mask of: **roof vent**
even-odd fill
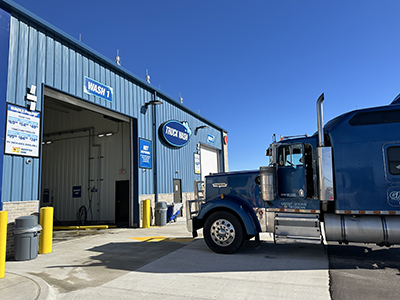
[[[117,56],[115,57],[115,61],[119,67],[120,65],[121,67],[121,59],[119,55],[119,49],[117,49]]]

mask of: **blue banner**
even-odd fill
[[[152,153],[151,145],[151,141],[139,138],[139,147],[140,159],[139,166],[140,168],[144,168],[151,169],[152,167],[152,163],[151,159]]]
[[[100,83],[96,81],[85,76],[84,87],[84,92],[90,95],[96,96],[111,102],[113,102],[113,89],[110,87]]]

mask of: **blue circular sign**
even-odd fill
[[[182,147],[186,145],[189,141],[191,134],[191,130],[187,122],[181,122],[174,120],[170,120],[160,125],[159,129],[159,133],[163,141],[168,144],[175,147]]]

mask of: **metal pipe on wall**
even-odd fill
[[[100,171],[101,165],[100,159],[101,155],[101,145],[99,144],[95,144],[94,141],[94,133],[92,136],[92,141],[91,145],[94,149],[94,147],[98,147],[98,162],[97,187],[97,202],[98,222],[100,219],[100,183],[101,169]],[[94,158],[94,152],[93,154],[93,160]]]
[[[156,124],[157,126],[156,111],[156,105],[152,105],[153,115],[153,135],[154,147],[153,145],[154,150],[154,154],[153,163],[154,163],[153,170],[154,191],[155,197],[155,203],[159,202],[158,201],[158,189],[157,170],[157,131]],[[156,90],[155,92],[154,90],[154,100],[156,100],[157,94]]]

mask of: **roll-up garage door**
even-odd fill
[[[201,161],[201,175],[203,182],[205,178],[205,177],[211,173],[219,173],[219,169],[218,150],[202,146],[200,149]]]

